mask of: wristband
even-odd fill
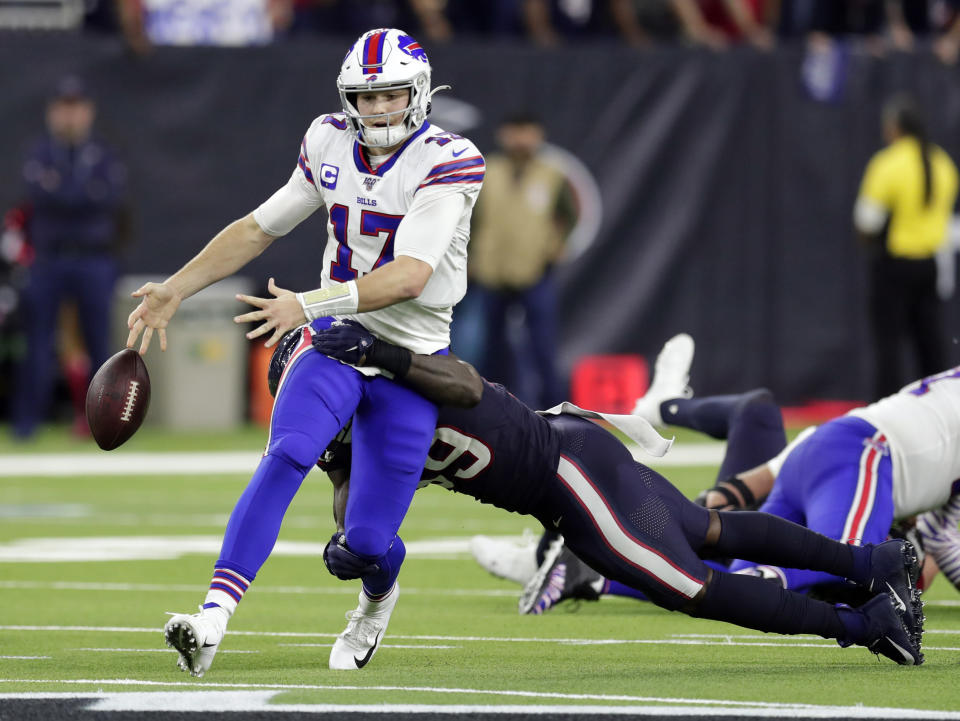
[[[394,377],[399,379],[405,377],[412,363],[412,354],[409,350],[377,338],[373,344],[362,365],[379,367],[392,373]]]
[[[295,294],[308,321],[312,321],[318,318],[332,315],[353,314],[357,313],[359,300],[356,281],[352,280],[346,283],[338,283],[328,288],[323,288]]]

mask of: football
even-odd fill
[[[107,360],[98,370],[90,382],[86,397],[86,416],[91,433],[101,449],[112,450],[126,442],[137,430],[144,420],[150,400],[150,381],[146,366],[139,353],[132,349],[124,349]]]

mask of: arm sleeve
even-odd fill
[[[463,192],[447,189],[423,190],[417,193],[412,205],[397,228],[394,249],[394,256],[408,256],[427,263],[435,269],[449,246],[466,207],[467,197]]]
[[[287,234],[319,208],[322,202],[319,193],[306,187],[302,172],[298,167],[291,176],[288,182],[277,191],[254,211],[254,218],[264,232],[276,238]]]
[[[947,504],[935,511],[929,511],[918,516],[916,526],[922,540],[924,550],[932,555],[942,572],[954,586],[960,589],[960,530],[957,525],[960,521],[960,496],[954,495]]]

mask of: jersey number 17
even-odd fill
[[[338,244],[336,259],[331,262],[330,273],[331,281],[346,282],[357,279],[361,272],[352,266],[353,251],[348,244],[348,231],[350,216],[350,208],[344,205],[336,204],[329,209],[329,221]],[[371,270],[391,261],[394,259],[394,239],[397,228],[403,219],[403,215],[392,215],[363,209],[360,215],[360,235],[382,239],[383,243],[378,257]]]

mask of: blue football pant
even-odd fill
[[[846,416],[831,421],[821,426],[788,456],[770,494],[760,510],[800,524],[831,538],[853,545],[876,544],[886,540],[893,519],[892,464],[885,438],[869,423],[859,418]],[[772,571],[781,577],[787,588],[805,591],[815,585],[841,582],[842,578],[822,572],[775,567]],[[753,565],[739,560],[730,565],[732,571],[742,570]]]
[[[351,489],[345,515],[346,544],[358,555],[377,561],[394,548],[400,551],[383,560],[390,569],[389,578],[372,579],[372,594],[389,590],[402,562],[402,544],[393,543],[416,489],[436,424],[437,407],[414,392],[382,376],[366,377],[356,370],[314,351],[306,338],[304,350],[293,357],[280,383],[273,413],[267,450],[231,515],[217,565],[237,571],[252,580],[274,547],[284,515],[305,476],[342,426],[353,416]]]

